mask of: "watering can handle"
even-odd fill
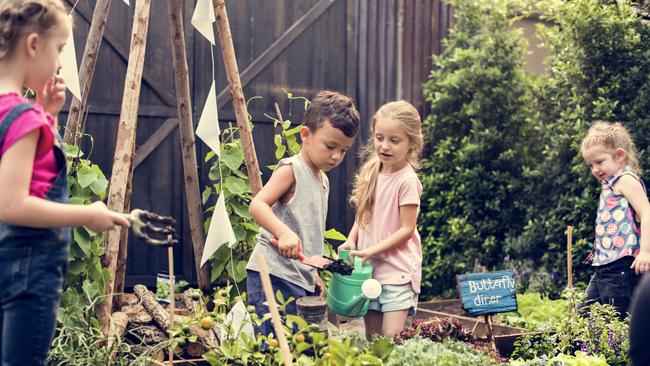
[[[363,262],[361,258],[357,256],[354,256],[353,261],[354,261],[353,265],[354,269],[355,272],[359,272],[362,270]]]

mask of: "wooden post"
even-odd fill
[[[573,284],[572,281],[573,277],[572,264],[572,233],[573,227],[568,225],[567,230],[567,289],[569,290],[568,313],[568,317],[570,321],[572,313],[573,307],[573,295],[571,292],[573,288]]]
[[[193,122],[192,117],[188,69],[184,37],[183,14],[182,7],[184,2],[179,0],[168,0],[168,5],[171,43],[178,113],[180,122],[179,127],[184,176],[184,181],[190,227],[198,284],[202,290],[207,291],[210,287],[210,266],[201,266],[201,261],[205,240],[202,207],[200,192]]]
[[[137,124],[137,119],[142,76],[145,55],[151,0],[136,0],[129,59],[127,70],[121,111],[118,129],[116,147],[108,197],[108,207],[112,210],[123,213],[125,206],[125,199],[128,195],[127,188],[129,178],[132,173],[133,157]],[[110,277],[106,290],[106,297],[104,301],[97,305],[97,312],[105,334],[107,333],[113,306],[113,296],[115,284],[117,259],[121,229],[117,228],[106,234],[104,243],[106,250],[101,263],[109,271]]]
[[[169,317],[170,328],[174,326],[175,310],[175,292],[174,285],[175,287],[174,271],[173,246],[169,246],[168,249],[169,283],[170,309],[170,319]],[[169,354],[169,365],[173,365],[174,350],[173,347],[170,347]]]
[[[486,315],[484,316],[487,330],[487,338],[489,343],[490,343],[493,350],[496,350],[496,345],[493,333],[492,324],[491,325],[492,316],[490,315]]]
[[[227,79],[229,84],[232,97],[232,102],[235,114],[245,158],[245,163],[250,181],[252,191],[253,195],[257,194],[262,188],[262,184],[261,175],[249,122],[246,102],[243,93],[237,62],[224,0],[213,0],[214,7],[222,54],[226,70]]]
[[[98,0],[95,6],[91,23],[79,72],[80,90],[82,100],[72,98],[64,135],[64,143],[77,146],[79,134],[84,130],[80,126],[86,114],[87,106],[87,98],[99,53],[100,47],[107,22],[111,0]]]
[[[279,343],[281,355],[285,366],[289,365],[293,365],[292,361],[292,357],[283,328],[271,282],[270,276],[267,269],[265,259],[260,253],[256,259],[257,259],[261,281],[270,313],[275,333]]]

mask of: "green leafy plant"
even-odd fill
[[[580,351],[592,356],[599,356],[605,359],[609,365],[627,365],[629,361],[628,353],[629,345],[628,335],[629,327],[629,318],[624,321],[619,319],[618,314],[613,306],[605,304],[592,304],[585,316],[574,316],[570,319],[559,319],[541,326],[537,332],[527,333],[515,343],[515,350],[512,358],[520,358],[524,360],[530,360],[543,357],[550,358],[560,354],[573,355]]]
[[[83,227],[74,227],[72,231],[73,241],[71,245],[67,272],[64,281],[64,291],[61,302],[62,306],[81,305],[102,297],[107,283],[111,279],[108,271],[102,267],[100,258],[104,254],[103,235],[91,231]],[[68,183],[70,191],[69,203],[74,204],[87,205],[99,199],[104,199],[108,182],[98,165],[94,164],[89,160],[83,158],[83,154],[77,147],[66,145],[65,147],[68,158]]]
[[[443,342],[436,342],[416,336],[395,349],[386,364],[388,366],[417,365],[444,365],[467,366],[483,366],[495,364],[485,352],[475,349],[465,343],[452,340],[447,340]]]
[[[526,293],[517,295],[517,302],[518,310],[515,312],[506,313],[498,315],[504,324],[519,327],[524,327],[530,330],[537,330],[543,325],[548,323],[567,319],[568,309],[568,304],[567,300],[552,300],[547,298],[543,298],[539,293]]]

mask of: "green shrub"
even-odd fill
[[[491,267],[497,266],[503,259],[503,242],[507,237],[520,234],[525,224],[524,172],[531,156],[530,149],[537,147],[529,141],[535,137],[530,123],[531,81],[522,70],[522,61],[526,47],[522,33],[509,28],[517,9],[514,3],[453,0],[449,2],[454,6],[455,24],[443,55],[434,58],[435,69],[424,86],[425,99],[431,103],[432,112],[424,122],[427,141],[421,175],[424,190],[419,225],[425,252],[423,266],[423,292],[424,296],[439,294],[455,287],[454,274],[471,271],[476,264]]]
[[[527,202],[526,226],[520,236],[506,239],[505,252],[514,258],[529,258],[534,260],[536,266],[566,274],[566,225],[574,225],[574,272],[579,280],[586,281],[591,271],[582,261],[592,246],[595,214],[599,187],[584,163],[579,151],[579,143],[594,119],[620,120],[630,131],[641,153],[640,161],[643,168],[650,168],[647,151],[650,140],[650,27],[642,22],[633,10],[623,2],[595,0],[558,1],[547,0],[541,2],[541,9],[550,25],[538,27],[550,51],[548,62],[549,75],[540,79],[539,87],[535,91],[540,118],[538,128],[542,133],[541,154],[533,159],[537,162],[527,174],[526,196],[536,198]],[[558,286],[564,282],[561,276]]]

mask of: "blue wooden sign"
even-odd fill
[[[502,271],[457,275],[458,287],[461,301],[466,312],[473,316],[516,311],[517,309],[516,290],[514,274],[512,270],[504,270]]]

